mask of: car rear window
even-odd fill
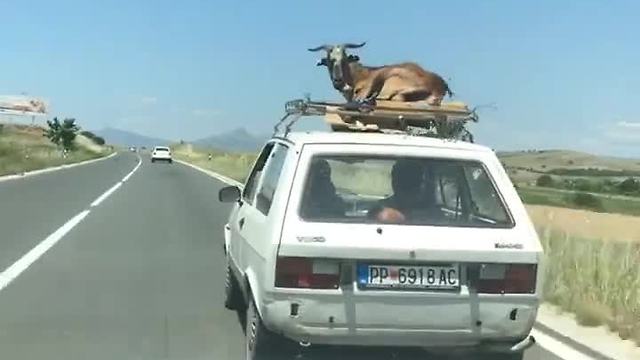
[[[156,151],[169,151],[169,149],[165,147],[156,147]]]
[[[470,227],[513,227],[513,220],[485,167],[481,162],[454,159],[353,155],[318,155],[313,157],[307,173],[299,213],[303,220],[311,222],[391,223],[414,225],[432,225]]]

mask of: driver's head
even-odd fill
[[[415,198],[419,196],[422,179],[422,173],[419,161],[408,159],[399,159],[394,165],[392,169],[392,186],[395,196],[401,199],[408,199]]]
[[[333,185],[331,179],[331,168],[328,162],[324,159],[313,159],[310,169],[309,178],[310,184],[309,182],[308,188],[312,193],[313,195],[317,195],[321,196],[322,192],[333,191]]]

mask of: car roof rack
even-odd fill
[[[473,142],[473,136],[466,128],[467,122],[478,122],[478,116],[474,109],[469,109],[464,103],[458,102],[443,103],[438,106],[432,106],[423,101],[413,102],[383,101],[382,100],[339,103],[335,102],[311,101],[308,96],[304,99],[298,99],[285,102],[285,116],[274,126],[274,136],[280,131],[280,127],[284,125],[284,137],[290,132],[293,125],[303,116],[323,116],[326,122],[334,132],[360,132],[395,133],[451,139]]]

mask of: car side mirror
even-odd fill
[[[218,194],[218,198],[220,202],[225,202],[229,203],[238,201],[240,198],[241,192],[240,194],[240,189],[236,186],[227,186],[220,189],[220,190]]]

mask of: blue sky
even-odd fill
[[[415,61],[448,79],[457,99],[473,105],[496,103],[496,108],[482,110],[480,122],[472,127],[478,141],[498,149],[545,148],[568,148],[604,154],[640,157],[640,118],[636,109],[640,91],[639,3],[635,1],[405,1],[387,5],[373,1],[158,1],[3,1],[0,28],[0,95],[26,93],[48,99],[53,115],[76,117],[84,128],[93,129],[111,126],[159,137],[193,139],[243,126],[253,133],[267,133],[282,114],[284,101],[310,92],[315,98],[341,99],[329,84],[326,70],[314,66],[318,55],[307,52],[306,48],[324,43],[368,41],[358,53],[365,64],[377,65],[399,61]]]

